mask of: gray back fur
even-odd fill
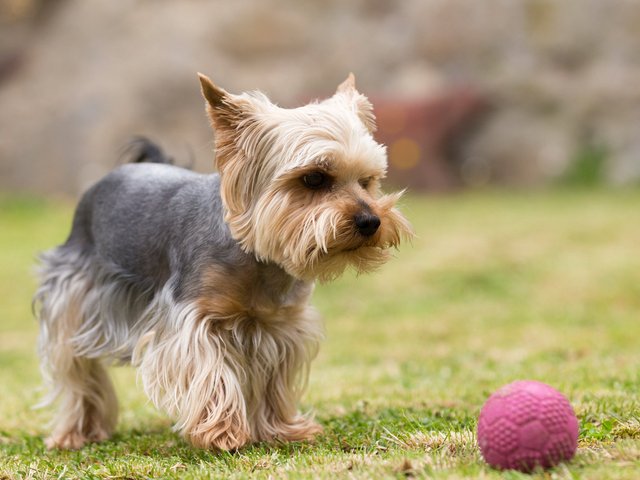
[[[177,301],[187,294],[185,286],[194,281],[191,277],[197,273],[198,265],[210,264],[212,260],[219,264],[237,265],[249,260],[236,243],[223,220],[223,209],[219,193],[219,176],[215,174],[203,175],[170,165],[143,163],[123,165],[106,176],[85,194],[78,205],[71,233],[66,245],[75,249],[79,248],[89,254],[108,271],[121,275],[142,291],[154,291],[166,283],[171,276],[175,276]]]

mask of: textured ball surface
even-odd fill
[[[568,400],[559,392],[550,386],[536,381],[517,381],[503,387],[491,395],[481,410],[477,430],[478,441],[483,458],[492,466],[499,469],[512,469],[529,472],[537,467],[548,468],[573,457],[577,449],[578,423],[576,416]]]

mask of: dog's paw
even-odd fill
[[[311,441],[315,439],[315,437],[323,433],[323,427],[319,424],[311,419],[301,415],[295,418],[289,423],[283,423],[277,427],[278,432],[275,438],[280,441]]]
[[[108,432],[102,429],[97,429],[88,435],[74,430],[63,433],[55,433],[45,439],[45,447],[50,450],[55,449],[78,450],[88,443],[101,442],[108,439],[110,436]]]
[[[83,434],[76,431],[71,431],[61,434],[56,433],[45,439],[46,448],[50,450],[55,449],[77,450],[83,447],[90,440]]]
[[[209,431],[199,432],[192,432],[185,435],[186,439],[192,444],[198,448],[227,451],[235,451],[251,442],[248,432],[241,429],[235,429],[219,430],[213,429]]]

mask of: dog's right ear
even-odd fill
[[[226,210],[225,218],[231,229],[235,238],[240,239],[245,239],[251,230],[251,222],[247,220],[250,212],[249,206],[254,195],[253,188],[256,184],[251,180],[256,177],[255,169],[260,168],[261,163],[254,161],[249,161],[247,149],[239,146],[242,136],[252,129],[245,127],[256,110],[256,106],[249,95],[234,95],[217,86],[206,76],[199,73],[202,93],[207,102],[207,111],[211,121],[215,136],[215,165],[221,177],[220,193]]]
[[[243,164],[242,155],[237,146],[237,142],[240,131],[239,127],[242,122],[251,116],[253,108],[250,102],[243,96],[234,95],[217,86],[205,75],[198,73],[201,85],[202,94],[207,101],[207,112],[214,130],[215,142],[215,166],[221,173],[230,164],[234,163]]]
[[[228,94],[226,91],[215,85],[213,83],[207,76],[201,73],[197,73],[201,84],[201,90],[204,97],[207,101],[209,105],[213,107],[217,107],[222,106],[223,100]]]
[[[213,126],[216,130],[235,129],[244,116],[242,107],[236,103],[234,96],[217,86],[204,74],[198,73],[200,81],[202,94],[207,102],[207,110]]]

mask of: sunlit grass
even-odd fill
[[[395,259],[375,274],[356,278],[351,275],[317,288],[314,302],[325,318],[326,340],[314,365],[303,408],[313,408],[326,431],[315,444],[257,445],[231,455],[193,449],[170,431],[171,421],[151,407],[135,383],[135,371],[116,367],[113,372],[122,405],[118,432],[111,441],[75,452],[45,452],[42,440],[50,412],[30,409],[37,400],[39,380],[35,350],[36,325],[29,309],[35,282],[31,271],[36,253],[64,240],[70,226],[71,204],[0,196],[0,381],[3,388],[0,405],[0,477],[69,478],[132,478],[165,477],[187,478],[352,477],[519,478],[520,474],[495,472],[483,464],[476,449],[474,435],[477,414],[488,394],[503,384],[519,378],[535,378],[551,384],[569,396],[581,424],[580,450],[575,460],[554,470],[556,478],[638,478],[640,472],[640,351],[637,340],[640,334],[640,191],[569,191],[542,193],[487,192],[438,197],[410,197],[403,207],[416,229],[416,240],[400,249]]]

